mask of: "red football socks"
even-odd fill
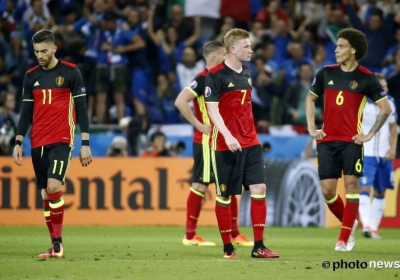
[[[197,222],[200,214],[202,203],[202,201],[204,197],[204,193],[201,192],[192,188],[190,188],[190,192],[187,201],[186,225],[186,237],[187,239],[191,239],[195,236],[196,232]]]
[[[231,235],[233,238],[237,237],[240,233],[239,234],[238,223],[238,206],[237,197],[234,195],[231,196],[231,201],[230,208],[231,206],[232,224],[231,226],[232,230]]]
[[[253,226],[254,240],[255,242],[264,240],[263,239],[264,231],[266,220],[267,208],[265,198],[265,194],[263,195],[251,195],[251,207],[250,212]]]
[[[52,223],[53,233],[53,238],[60,238],[62,235],[62,229],[64,210],[64,202],[61,191],[57,191],[59,192],[52,193],[48,193],[49,198],[50,202],[49,204],[50,210],[50,218]]]
[[[342,223],[339,239],[338,241],[347,244],[348,239],[351,233],[352,228],[357,217],[359,208],[359,194],[347,194],[346,197],[347,200],[346,205],[344,208],[343,220]]]
[[[223,243],[224,245],[232,243],[231,242],[231,220],[232,222],[231,214],[230,201],[225,201],[217,198],[215,209],[218,225]]]

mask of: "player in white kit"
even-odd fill
[[[383,216],[385,201],[385,189],[394,189],[394,178],[392,161],[395,157],[396,153],[397,139],[397,115],[394,100],[391,96],[387,96],[392,109],[392,113],[382,127],[370,141],[364,143],[364,175],[359,179],[360,193],[360,203],[359,210],[360,218],[363,224],[363,236],[370,238],[380,239],[381,237],[378,232],[379,225]],[[369,98],[364,109],[362,125],[363,131],[369,131],[373,125],[379,112],[379,108]],[[383,89],[388,93],[387,83],[383,75],[375,73],[376,76],[381,84]],[[373,186],[374,191],[372,203],[370,199],[370,191]]]

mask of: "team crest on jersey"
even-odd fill
[[[205,97],[209,97],[211,94],[211,88],[207,86],[206,88],[205,86],[205,92],[204,93]]]
[[[62,76],[58,76],[55,80],[56,84],[58,87],[62,86],[64,82],[64,78]]]
[[[223,192],[225,192],[227,188],[228,187],[224,184],[221,184],[220,186],[220,190]]]
[[[252,78],[250,77],[249,76],[248,81],[249,84],[252,88]]]
[[[351,81],[349,85],[351,90],[353,90],[357,88],[358,84],[354,79],[353,81]]]
[[[194,79],[190,84],[190,88],[193,89],[195,89],[197,87],[197,83]]]

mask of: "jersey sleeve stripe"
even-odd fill
[[[318,95],[312,91],[310,90],[309,89],[309,93],[313,94],[314,96],[319,97],[319,95]]]
[[[377,103],[386,98],[388,97],[386,96],[385,96],[381,98],[374,102]]]
[[[198,97],[198,95],[192,88],[188,87],[185,88],[187,89],[196,97]]]
[[[218,104],[220,102],[211,101],[207,101],[204,103],[214,103]]]
[[[79,97],[86,96],[86,94],[82,94],[78,95],[72,97],[74,98]]]
[[[31,99],[23,99],[23,101],[27,101],[32,102],[35,100]]]

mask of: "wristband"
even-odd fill
[[[82,140],[82,146],[89,146],[89,140]]]
[[[22,146],[22,141],[18,140],[15,140],[15,145],[19,145]]]

